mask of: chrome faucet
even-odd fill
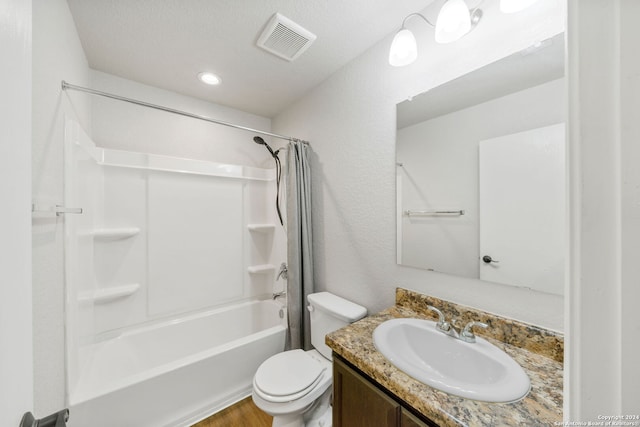
[[[275,300],[278,298],[286,295],[286,291],[283,290],[283,291],[273,293],[272,295],[272,299]]]
[[[288,278],[288,270],[286,262],[282,262],[280,266],[279,271],[276,278],[276,281],[280,279],[281,277],[285,280],[289,279]],[[281,290],[283,291],[273,293],[272,296],[273,300],[276,300],[278,298],[286,295],[286,290]]]
[[[436,329],[448,335],[458,338],[458,332],[452,327],[450,323],[446,321],[444,314],[438,309],[430,305],[426,305],[428,309],[434,311],[438,315],[439,319],[436,325]]]
[[[437,330],[447,335],[468,343],[476,343],[476,338],[471,329],[475,326],[479,326],[485,328],[489,326],[482,322],[476,321],[472,321],[466,324],[462,331],[463,332],[458,332],[446,319],[443,313],[438,309],[430,305],[426,305],[428,309],[434,311],[438,315],[439,319],[435,326]]]

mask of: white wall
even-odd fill
[[[33,153],[32,160],[33,174],[32,197],[35,202],[46,204],[63,203],[63,115],[76,116],[84,124],[90,123],[89,105],[87,101],[73,94],[66,95],[61,89],[62,79],[79,84],[88,84],[88,66],[66,0],[33,0]],[[33,291],[35,415],[41,417],[64,408],[65,399],[64,329],[64,280],[63,217],[55,218],[34,218],[32,223],[33,239]]]
[[[398,174],[402,180],[401,198],[403,210],[438,209],[465,209],[465,215],[452,217],[402,217],[402,265],[429,268],[442,272],[477,279],[479,275],[480,242],[479,215],[479,141],[564,122],[565,118],[565,79],[559,79],[397,130],[396,160],[404,165],[398,168]]]
[[[0,197],[2,204],[0,214],[0,269],[2,280],[0,284],[0,426],[18,426],[23,413],[33,410],[31,248],[30,204],[31,182],[31,56],[32,50],[31,29],[32,9],[30,1],[12,0],[0,0],[0,55],[2,62],[0,69],[0,78],[3,83],[0,93]]]
[[[640,368],[637,362],[640,351],[640,312],[637,305],[640,300],[640,267],[638,261],[640,250],[640,180],[639,168],[640,154],[638,143],[640,135],[640,60],[637,54],[640,48],[640,30],[634,21],[640,14],[640,2],[632,0],[571,0],[569,4],[568,39],[569,54],[568,65],[570,117],[571,211],[571,282],[567,292],[569,367],[565,389],[567,393],[565,416],[571,420],[592,421],[603,415],[637,415],[640,411]]]
[[[564,1],[542,0],[530,9],[528,14],[501,15],[497,9],[498,1],[482,3],[485,14],[479,26],[462,40],[450,45],[434,45],[432,29],[414,19],[410,25],[419,42],[420,55],[416,63],[404,68],[392,68],[387,61],[392,34],[336,73],[302,99],[274,119],[274,130],[310,140],[313,148],[314,244],[317,286],[364,304],[372,313],[393,304],[395,286],[402,286],[525,321],[559,330],[563,329],[562,298],[511,287],[455,277],[396,265],[395,190],[395,105],[409,96],[417,94],[559,33],[564,30]],[[437,12],[425,11],[430,16]]]
[[[91,136],[98,146],[110,148],[233,164],[273,168],[273,161],[265,148],[252,142],[253,135],[249,132],[114,100],[100,97],[92,97],[92,115]],[[91,70],[91,88],[159,105],[256,129],[267,131],[271,131],[271,119],[244,112],[120,78],[116,76]],[[275,149],[283,145],[286,141],[263,138]]]

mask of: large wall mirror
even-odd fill
[[[566,250],[565,119],[564,35],[561,34],[398,104],[396,153],[397,167],[397,256],[399,264],[467,277],[524,287],[555,294],[563,294],[565,275]]]

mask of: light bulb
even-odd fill
[[[416,40],[412,32],[407,29],[401,29],[395,36],[392,42],[389,54],[389,61],[390,65],[398,67],[408,65],[415,61],[417,58],[417,45]]]
[[[470,12],[464,0],[448,0],[443,6],[440,11],[436,22],[435,35],[436,42],[441,43],[450,43],[459,39],[471,30],[471,21]]]
[[[500,8],[501,12],[506,13],[514,13],[518,12],[527,8],[539,0],[500,0]]]
[[[208,72],[202,72],[198,74],[198,78],[204,83],[210,85],[217,85],[221,83],[221,78],[218,76],[212,73]]]

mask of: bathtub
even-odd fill
[[[126,332],[115,338],[81,348],[80,359],[83,363],[77,384],[69,384],[70,427],[186,427],[249,395],[251,391],[253,375],[260,364],[269,357],[284,350],[286,320],[280,318],[281,303],[267,300],[246,302]]]

